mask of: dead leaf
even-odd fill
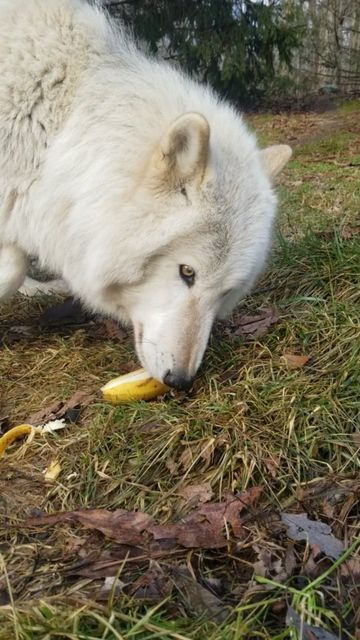
[[[27,518],[25,522],[26,526],[53,526],[61,522],[79,523],[87,528],[99,530],[107,537],[117,541],[121,544],[139,548],[136,553],[145,557],[151,553],[167,554],[178,545],[187,548],[200,548],[209,549],[226,547],[228,543],[228,532],[236,538],[241,538],[245,535],[240,516],[242,511],[257,500],[262,491],[262,487],[256,486],[237,495],[229,495],[225,501],[204,504],[177,522],[157,526],[149,515],[141,512],[131,512],[121,509],[112,512],[104,509],[82,510],[56,513],[52,515],[42,514],[35,517]]]
[[[32,325],[22,325],[12,326],[2,325],[0,333],[0,345],[4,344],[9,346],[19,341],[24,340],[32,340],[38,335],[39,331],[37,327]]]
[[[360,432],[357,432],[352,434],[351,433],[351,437],[353,441],[357,447],[360,447]]]
[[[309,360],[310,357],[306,355],[297,355],[289,353],[285,353],[281,356],[281,360],[291,369],[294,369],[303,367]]]
[[[360,480],[358,477],[348,478],[333,478],[323,478],[304,487],[299,488],[297,495],[299,502],[308,506],[312,510],[317,511],[318,507],[317,503],[321,503],[323,499],[336,506],[342,504],[349,496],[353,496],[355,501],[360,497]]]
[[[36,327],[27,325],[19,325],[15,326],[11,326],[9,330],[11,332],[10,333],[26,337],[32,337],[36,335],[37,331],[36,332]]]
[[[340,230],[332,229],[327,229],[316,232],[315,236],[322,238],[326,240],[333,240],[337,235],[343,240],[350,240],[354,237],[360,234],[360,225],[352,227],[348,226],[349,225],[344,225]]]
[[[149,421],[136,426],[136,430],[141,433],[147,434],[148,433],[152,433],[163,429],[167,429],[167,425],[156,422]]]
[[[332,633],[323,628],[317,627],[307,624],[295,610],[289,605],[286,616],[286,624],[291,627],[295,628],[299,633],[302,632],[301,635],[302,640],[338,640],[338,636],[336,636]]]
[[[84,509],[75,511],[65,512],[61,512],[51,515],[41,515],[27,519],[26,524],[29,526],[54,525],[62,522],[79,523],[86,528],[99,530],[107,537],[124,544],[140,545],[146,541],[141,534],[146,529],[153,523],[152,518],[147,514],[140,512],[128,512],[122,509],[118,509],[112,512],[104,509]]]
[[[178,464],[184,471],[188,471],[194,464],[201,464],[201,471],[204,472],[211,464],[216,446],[222,446],[224,442],[213,437],[208,437],[198,441],[187,443],[186,447],[181,454],[179,458]]]
[[[173,589],[173,585],[168,575],[166,575],[164,571],[157,562],[151,560],[151,565],[148,571],[139,577],[131,586],[128,592],[131,597],[144,600],[150,601],[155,603],[159,602],[170,595]]]
[[[79,576],[94,579],[117,576],[120,568],[124,567],[126,563],[133,563],[137,567],[148,563],[150,554],[148,551],[136,546],[117,544],[115,547],[94,553],[80,554],[82,559],[71,566],[67,566],[64,571],[64,575],[69,576]],[[151,557],[161,557],[165,554],[161,551],[161,553],[151,552]]]
[[[297,565],[293,545],[291,544],[287,546],[284,560],[284,564],[285,570],[288,576],[291,576]]]
[[[360,557],[352,557],[347,560],[341,564],[341,574],[343,578],[349,580],[353,581],[357,586],[360,582]]]
[[[170,473],[172,475],[176,473],[178,468],[178,466],[173,457],[172,458],[171,456],[166,459],[165,465],[167,469]]]
[[[336,509],[335,505],[329,503],[329,502],[325,497],[321,502],[322,509],[322,513],[328,518],[330,519],[334,519],[336,514]]]
[[[272,477],[272,478],[276,478],[277,477],[277,473],[280,465],[280,459],[278,456],[270,455],[269,457],[264,460],[265,465],[267,469]]]
[[[126,333],[124,332],[116,321],[109,319],[104,319],[103,324],[106,335],[109,339],[119,342],[123,342],[126,338]]]
[[[303,570],[304,575],[312,579],[316,578],[323,573],[331,565],[331,560],[327,557],[323,557],[321,549],[319,545],[313,545],[311,549],[308,557],[304,565]]]
[[[287,559],[287,567],[285,564],[286,557],[282,551],[276,553],[272,548],[267,548],[257,545],[253,545],[253,549],[256,551],[258,558],[253,567],[255,576],[256,575],[274,580],[277,582],[281,583],[288,579],[292,572],[295,562],[294,553],[291,558],[290,555]]]
[[[231,333],[240,336],[250,336],[259,337],[265,334],[272,324],[276,322],[278,318],[273,309],[271,308],[260,309],[255,315],[247,315],[239,313],[235,314],[232,319],[232,323],[236,330]]]
[[[56,401],[49,406],[33,414],[28,418],[28,422],[34,426],[42,425],[51,421],[62,419],[74,422],[77,420],[82,409],[89,405],[94,399],[96,397],[96,393],[86,392],[88,391],[77,390],[68,401]]]
[[[193,485],[189,485],[181,489],[179,493],[181,500],[185,502],[187,506],[195,507],[202,503],[208,502],[213,498],[214,494],[212,489],[210,483],[203,483],[201,484]]]
[[[97,595],[97,600],[102,601],[107,601],[111,597],[115,597],[121,595],[124,591],[124,587],[126,587],[126,583],[125,583],[115,576],[109,576],[104,579],[104,583]]]
[[[157,541],[166,539],[171,540],[187,548],[201,548],[208,549],[225,547],[228,543],[226,528],[236,538],[241,538],[245,535],[239,513],[247,506],[251,504],[258,498],[262,491],[262,487],[254,487],[243,492],[238,496],[230,495],[224,502],[206,503],[176,523],[150,526],[149,531]]]
[[[131,373],[139,368],[139,363],[134,360],[130,360],[126,363],[122,363],[121,370],[121,374]]]
[[[192,465],[194,456],[191,448],[189,447],[188,447],[184,449],[179,458],[178,465],[185,471],[187,471]]]
[[[187,609],[198,617],[202,616],[220,623],[224,622],[230,613],[230,609],[216,596],[208,589],[204,587],[192,577],[190,573],[186,568],[174,567],[172,573],[174,584],[182,599]]]
[[[345,549],[343,543],[332,535],[330,526],[322,522],[309,520],[307,514],[303,513],[298,514],[292,513],[284,513],[280,516],[287,529],[287,535],[294,540],[306,540],[312,545],[318,545],[323,553],[332,558],[337,559]]]
[[[346,240],[351,239],[355,236],[360,234],[360,225],[355,227],[351,227],[346,225],[341,228],[340,235],[341,238]]]

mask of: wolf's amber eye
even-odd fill
[[[194,283],[195,276],[195,272],[193,268],[188,265],[180,265],[179,268],[179,273],[181,278],[185,281],[188,286],[192,286]]]

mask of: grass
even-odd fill
[[[297,509],[330,524],[335,535],[352,547],[353,556],[359,553],[359,485],[354,489],[359,473],[360,362],[359,291],[360,259],[359,236],[343,233],[359,225],[360,104],[356,102],[327,114],[305,114],[253,117],[252,122],[263,142],[293,139],[296,155],[280,180],[281,215],[273,256],[264,279],[245,304],[245,309],[274,306],[280,318],[263,337],[246,341],[232,334],[228,324],[216,328],[194,391],[189,396],[175,395],[149,404],[141,402],[113,408],[98,400],[87,408],[78,423],[57,434],[15,446],[0,461],[0,640],[106,639],[233,640],[241,638],[294,639],[298,634],[285,620],[288,603],[310,624],[322,627],[347,640],[353,637],[359,620],[356,578],[346,582],[341,571],[345,558],[336,565],[322,558],[318,575],[307,578],[310,549],[303,543],[295,543],[296,566],[281,582],[272,564],[263,577],[255,578],[253,566],[261,548],[269,551],[283,567],[290,542],[276,524],[279,511]],[[65,578],[62,567],[76,556],[76,544],[88,549],[112,545],[78,527],[61,526],[35,533],[21,527],[23,516],[33,508],[51,511],[83,507],[141,509],[163,522],[179,517],[184,508],[180,500],[183,486],[209,482],[216,499],[260,483],[264,488],[262,499],[249,521],[247,542],[237,549],[206,552],[194,551],[163,563],[165,568],[175,563],[187,564],[198,579],[218,581],[221,597],[232,612],[225,622],[217,623],[191,610],[190,603],[173,593],[154,605],[126,596],[106,602],[95,601],[101,580]],[[0,329],[4,335],[0,364],[0,417],[15,425],[55,399],[67,399],[78,387],[92,391],[135,359],[130,338],[119,345],[94,324],[62,332],[37,330],[36,319],[50,301],[19,299],[2,307]],[[53,458],[59,458],[62,470],[57,483],[44,485],[42,472]],[[305,354],[310,358],[303,368],[289,369],[283,361],[283,353]],[[10,327],[31,326],[32,335],[21,334],[15,341]],[[128,566],[123,567],[120,578],[129,579]],[[11,599],[1,601],[6,590]]]

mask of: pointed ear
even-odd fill
[[[201,182],[206,168],[209,148],[210,127],[205,117],[198,113],[192,112],[184,114],[175,120],[170,126],[161,139],[156,155],[154,159],[156,170],[160,172],[161,179],[166,181],[169,185],[179,184],[188,180],[197,179]]]
[[[260,152],[265,169],[269,177],[273,179],[278,175],[290,159],[292,154],[292,149],[287,145],[274,145],[264,149]]]

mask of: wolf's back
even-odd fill
[[[106,55],[110,30],[105,17],[81,0],[0,0],[0,194],[6,182],[7,188],[15,174],[27,176],[41,163],[45,148],[64,122],[71,108],[82,74]]]

